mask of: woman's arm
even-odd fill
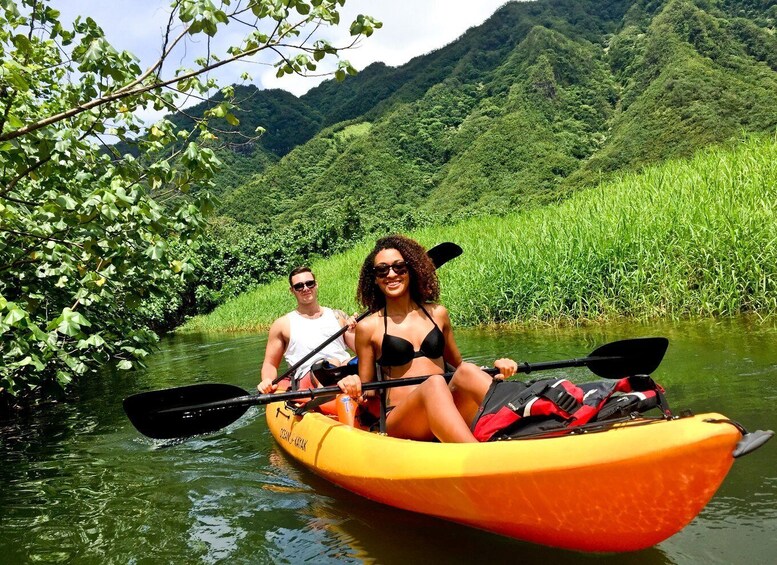
[[[433,308],[432,313],[439,328],[440,327],[445,339],[445,348],[443,357],[445,362],[456,368],[462,363],[462,357],[454,338],[451,321],[447,309],[443,306],[438,304]]]
[[[372,340],[376,319],[373,315],[356,325],[355,338],[355,351],[359,360],[358,364],[360,381],[363,383],[372,382],[375,378],[375,352]]]
[[[375,377],[375,354],[372,339],[374,333],[375,321],[375,315],[369,317],[357,324],[355,334],[355,349],[358,359],[359,374],[346,377],[340,380],[337,384],[342,391],[354,398],[358,398],[361,394],[361,384],[373,381]]]

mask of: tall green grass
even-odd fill
[[[688,160],[668,162],[577,193],[562,203],[508,216],[481,218],[409,234],[428,246],[446,240],[460,243],[465,254],[440,269],[444,301],[458,325],[509,324],[576,324],[626,318],[638,319],[719,317],[750,313],[763,317],[777,313],[777,137],[743,139],[736,147],[707,149]],[[219,331],[261,329],[295,304],[284,280],[245,294],[204,317],[188,322],[183,331]],[[364,244],[342,255],[312,265],[321,284],[321,303],[353,310],[357,271],[371,244]]]

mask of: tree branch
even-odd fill
[[[39,235],[28,232],[24,232],[6,228],[0,227],[0,232],[8,233],[12,234],[36,239],[44,241],[52,241],[63,244],[77,247],[83,250],[83,245],[79,243],[48,236]]]
[[[281,43],[281,40],[309,21],[302,20],[288,29],[285,33],[279,35],[274,42],[270,42],[279,28],[281,22],[278,22],[268,42],[264,44],[182,75],[165,80],[155,81],[151,84],[142,85],[143,81],[151,75],[155,69],[160,68],[175,46],[188,32],[188,28],[178,36],[162,55],[158,61],[139,77],[130,83],[108,95],[88,101],[73,108],[25,126],[11,132],[0,134],[0,142],[18,138],[65,119],[76,116],[93,108],[101,106],[129,97],[142,94],[157,89],[207,73],[228,64],[256,54],[268,49],[287,48],[313,52],[313,48],[302,45]],[[359,36],[348,46],[343,48],[334,48],[338,51],[351,48],[358,40]]]

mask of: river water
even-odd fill
[[[255,386],[266,335],[182,336],[165,339],[143,372],[109,372],[81,383],[78,401],[60,404],[11,424],[0,424],[0,563],[421,563],[522,562],[652,564],[715,563],[774,563],[777,545],[777,440],[736,462],[722,487],[701,514],[680,533],[651,549],[623,555],[589,555],[535,546],[365,501],[325,482],[289,461],[274,443],[265,425],[262,408],[254,408],[222,432],[177,443],[156,443],[138,434],[123,414],[121,399],[136,392],[203,382],[231,383],[249,390]],[[584,357],[602,343],[629,337],[661,334],[670,338],[670,349],[654,377],[665,386],[673,410],[718,411],[752,429],[777,429],[777,331],[772,327],[737,320],[660,326],[610,325],[593,329],[511,331],[457,330],[457,340],[466,359],[486,365],[503,354],[531,362]],[[591,376],[585,368],[568,373],[578,382]],[[600,496],[607,496],[607,485],[602,483]]]

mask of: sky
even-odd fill
[[[454,41],[470,28],[480,24],[509,0],[347,0],[341,11],[341,22],[338,27],[326,30],[327,39],[334,45],[342,45],[350,41],[349,24],[359,14],[367,14],[382,22],[383,26],[370,37],[362,40],[358,47],[341,54],[341,58],[349,60],[358,71],[374,62],[382,62],[391,66],[400,66],[416,56],[428,53]],[[167,21],[169,0],[50,0],[51,5],[60,11],[63,22],[70,22],[78,15],[91,17],[103,28],[107,39],[116,49],[128,51],[139,57],[144,69],[155,61],[161,51],[162,32]],[[279,79],[275,77],[276,69],[270,65],[236,62],[224,66],[216,75],[220,85],[241,83],[240,75],[245,71],[251,75],[251,82],[261,88],[281,88],[300,96],[329,76],[307,78],[287,75]],[[202,50],[204,43],[188,45],[186,53],[176,54],[175,67],[184,62],[197,50]],[[221,42],[235,36],[228,26],[216,36]],[[150,111],[145,121],[154,118]]]

